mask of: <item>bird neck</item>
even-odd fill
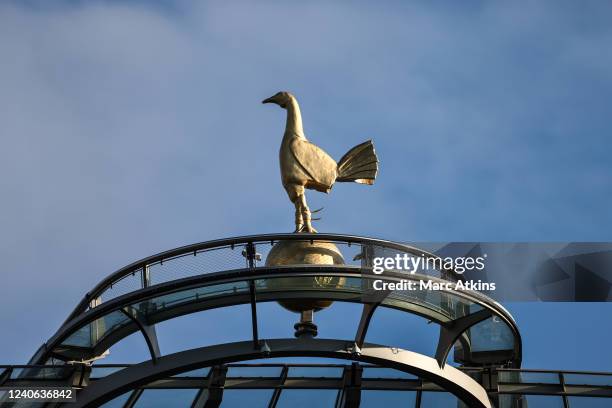
[[[291,97],[286,107],[287,113],[286,127],[285,134],[286,137],[300,137],[305,138],[303,128],[301,114],[299,106],[297,101],[295,98]]]

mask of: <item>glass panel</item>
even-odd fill
[[[159,408],[174,407],[179,408],[183,407],[190,408],[193,401],[199,390],[195,389],[148,389],[143,391],[142,395],[138,399],[135,405],[136,408]]]
[[[245,281],[237,281],[239,282],[226,283],[201,287],[167,294],[132,305],[136,309],[144,312],[148,314],[176,306],[183,303],[196,301],[200,299],[227,294],[248,292],[248,283]]]
[[[323,377],[340,378],[343,373],[343,367],[290,367],[288,371],[288,377],[316,377],[320,378]]]
[[[473,302],[453,294],[437,290],[419,289],[413,290],[396,290],[392,292],[383,300],[382,304],[402,308],[406,308],[405,303],[420,305],[443,315],[450,321],[468,314],[472,308]],[[381,292],[370,292],[375,294]],[[368,297],[373,295],[364,295]]]
[[[91,347],[94,345],[109,332],[131,321],[126,315],[119,311],[114,311],[98,319],[93,322],[82,327],[75,332],[64,341],[61,345],[85,347]]]
[[[570,408],[610,408],[612,405],[612,398],[607,398],[585,397],[568,397]]]
[[[317,276],[315,277],[288,277],[276,278],[260,279],[255,282],[258,284],[257,290],[264,292],[271,291],[304,290],[332,290],[349,291],[361,293],[361,279],[357,278],[348,278],[333,276]]]
[[[68,345],[86,347],[91,347],[92,345],[91,336],[92,338],[91,329],[91,325],[87,325],[82,327],[75,332],[66,339],[62,344],[64,345]],[[102,321],[101,319],[98,320]]]
[[[575,385],[589,385],[608,386],[612,386],[612,375],[580,374],[564,374],[565,383]]]
[[[461,367],[461,371],[468,375],[475,380],[480,383],[482,383],[483,374],[482,370],[477,368],[473,369],[465,368]]]
[[[363,390],[361,391],[361,401],[360,408],[377,408],[385,406],[390,407],[414,407],[416,402],[416,392],[410,391]]]
[[[147,315],[188,302],[192,302],[198,299],[225,294],[247,292],[248,290],[248,283],[244,281],[239,282],[219,284],[181,291],[164,295],[138,303],[131,305],[131,308]],[[114,311],[99,319],[79,329],[65,340],[62,344],[70,346],[90,347],[94,346],[97,342],[109,332],[114,330],[130,322],[130,320],[125,314],[120,311]]]
[[[267,408],[273,394],[273,389],[256,389],[242,390],[228,389],[224,391],[220,408],[241,408],[245,407],[254,408]]]
[[[202,368],[175,375],[175,376],[172,377],[207,377],[209,373],[210,369],[210,367],[204,367],[206,368]]]
[[[543,372],[532,372],[500,371],[498,375],[499,375],[499,383],[530,383],[553,384],[559,384],[560,382],[559,376],[557,373]]]
[[[540,395],[517,395],[499,394],[499,408],[563,408],[564,406],[562,397],[558,396]],[[573,408],[573,405],[569,405]]]
[[[22,368],[14,368],[11,373],[10,378],[13,379],[62,379],[66,378],[74,371],[74,367],[67,367],[64,366],[60,367],[44,367]]]
[[[417,379],[418,377],[411,374],[389,368],[383,367],[364,367],[362,378],[388,378],[399,379],[397,378],[406,379]]]
[[[230,377],[280,377],[282,369],[282,367],[229,367],[227,376]]]
[[[317,390],[311,389],[286,389],[281,392],[276,408],[314,408],[312,407],[323,408],[328,407],[333,408],[335,404],[338,392],[337,390],[321,389]]]
[[[472,352],[494,351],[501,350],[512,350],[514,343],[514,337],[512,332],[505,322],[497,317],[494,316],[477,324],[470,329],[471,348]]]
[[[429,319],[420,316],[415,314],[405,312],[387,307],[379,307],[375,312],[372,318],[366,337],[366,342],[370,343],[390,345],[421,354],[432,356],[435,354],[437,341],[431,341],[438,338],[440,329],[437,324],[430,324]]]
[[[106,403],[101,406],[101,408],[122,408],[129,397],[131,395],[132,391],[125,393]]]
[[[423,392],[421,399],[421,408],[434,408],[447,407],[451,408],[460,407],[466,406],[458,400],[454,395],[447,392]]]

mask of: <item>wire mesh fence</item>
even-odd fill
[[[293,266],[311,265],[319,262],[341,266],[350,266],[371,269],[375,258],[405,256],[427,256],[418,249],[393,243],[365,238],[336,236],[326,237],[310,236],[303,238],[296,234],[284,234],[280,237],[272,236],[253,237],[208,243],[186,247],[172,251],[165,257],[160,256],[138,263],[134,267],[124,269],[105,285],[92,294],[94,301],[90,302],[89,308],[94,308],[102,303],[126,294],[148,287],[180,279],[225,271],[270,266],[271,253],[274,249],[274,265]],[[444,278],[448,272],[433,269],[415,271],[415,273]],[[293,256],[291,249],[293,245],[301,251],[292,251],[307,254],[304,256]],[[279,262],[279,245],[285,245],[284,251],[291,255],[281,254]],[[315,263],[308,255],[314,251],[318,257]]]

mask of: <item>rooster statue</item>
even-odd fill
[[[378,162],[373,143],[369,140],[354,147],[350,150],[337,162],[322,149],[308,141],[304,134],[301,115],[298,103],[295,97],[289,92],[280,92],[262,101],[262,103],[274,103],[287,110],[286,126],[280,149],[280,166],[282,183],[291,201],[295,207],[295,232],[316,232],[311,223],[311,212],[307,205],[304,188],[329,193],[335,182],[353,182],[370,185],[374,183],[378,169]]]

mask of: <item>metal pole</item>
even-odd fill
[[[253,341],[253,345],[254,349],[259,349],[258,327],[257,316],[256,295],[256,291],[255,282],[252,278],[249,282],[250,303],[251,309],[252,333]],[[256,267],[256,248],[254,242],[249,242],[246,246],[246,256],[248,263],[249,269],[254,270]]]

